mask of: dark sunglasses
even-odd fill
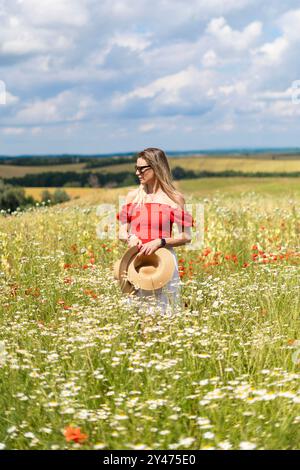
[[[150,165],[140,166],[135,165],[135,172],[137,171],[141,174],[143,174],[146,170],[147,168],[151,168],[151,166]]]

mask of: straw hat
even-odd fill
[[[121,287],[123,293],[132,291],[139,288],[146,290],[152,291],[160,288],[167,284],[172,278],[174,272],[175,266],[172,254],[168,249],[163,247],[158,249],[150,255],[146,255],[142,254],[138,256],[139,251],[136,245],[128,249],[120,260],[117,261],[114,266],[114,277],[119,279]],[[121,273],[123,273],[123,279],[122,281]]]
[[[123,293],[132,293],[135,289],[133,285],[129,281],[127,277],[127,271],[128,265],[136,255],[139,251],[137,246],[133,246],[127,250],[124,254],[121,259],[117,260],[114,264],[114,278],[119,281],[121,289]]]

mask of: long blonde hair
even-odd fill
[[[178,203],[178,195],[180,194],[175,187],[172,181],[172,176],[168,161],[166,156],[163,150],[156,148],[147,148],[137,154],[137,158],[143,158],[152,168],[158,181],[158,183],[162,191],[166,193],[174,202]],[[146,185],[141,183],[135,196],[132,202],[139,204],[144,204],[147,194],[146,189]]]

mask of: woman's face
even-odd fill
[[[147,166],[147,168],[142,168],[140,172],[139,173],[136,169],[136,174],[138,177],[141,183],[146,184],[150,182],[154,182],[155,178],[155,174],[153,168],[149,167],[147,161],[140,157],[139,157],[136,162],[136,166],[141,167]]]

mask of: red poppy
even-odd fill
[[[88,437],[88,435],[81,432],[80,428],[79,427],[67,426],[64,431],[64,435],[65,437],[67,442],[73,441],[74,442],[79,443],[83,443]]]

